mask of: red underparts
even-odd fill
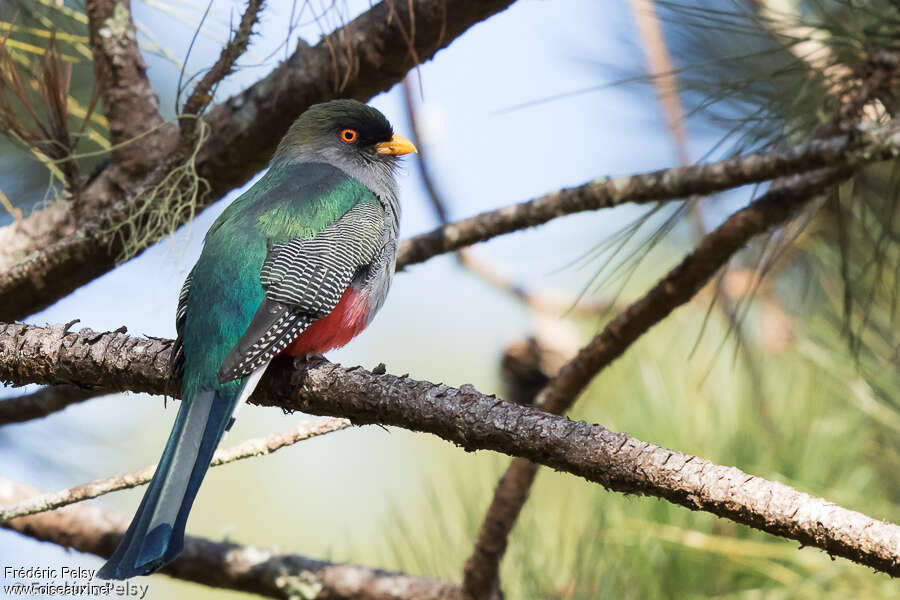
[[[369,310],[368,296],[349,286],[343,294],[340,300],[330,314],[315,321],[295,340],[281,352],[293,356],[300,356],[313,353],[323,353],[329,350],[344,346],[367,326]]]

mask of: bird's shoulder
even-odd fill
[[[251,228],[260,232],[275,243],[292,239],[309,239],[315,237],[330,224],[335,222],[359,204],[380,204],[376,195],[362,183],[338,168],[327,163],[305,162],[295,163],[273,164],[260,179],[229,206],[215,222],[207,235],[215,235],[222,229],[227,230],[234,227]]]

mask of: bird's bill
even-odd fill
[[[411,153],[417,153],[417,150],[415,146],[411,141],[404,137],[396,134],[395,133],[390,141],[389,141],[376,144],[376,152],[380,154],[401,155],[405,155]]]

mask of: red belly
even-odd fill
[[[300,356],[313,353],[322,353],[335,348],[342,347],[362,331],[367,325],[369,309],[367,296],[359,292],[350,286],[343,294],[335,308],[326,316],[315,321],[295,340],[281,352],[293,356]]]

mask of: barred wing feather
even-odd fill
[[[314,321],[329,314],[358,274],[371,264],[384,244],[385,220],[384,210],[379,203],[360,203],[311,239],[295,239],[271,246],[260,273],[260,281],[267,294],[244,334],[226,358],[218,374],[219,381],[223,382],[246,376],[270,360],[290,344]]]

